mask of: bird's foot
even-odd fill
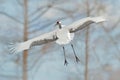
[[[68,62],[65,58],[64,65],[67,66],[68,64]]]
[[[80,59],[76,56],[75,56],[77,64],[79,61],[80,63]]]

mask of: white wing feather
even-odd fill
[[[57,30],[54,30],[54,31],[41,35],[37,37],[24,42],[15,44],[12,45],[12,48],[10,48],[11,53],[17,53],[28,49],[33,46],[39,45],[49,42],[53,41],[57,39],[56,36],[56,34]],[[88,17],[83,19],[82,19],[75,22],[70,25],[66,26],[66,29],[67,27],[70,32],[75,32],[86,27],[87,26],[92,23],[97,23],[105,21],[105,18],[103,17]]]
[[[57,30],[54,30],[54,31],[41,35],[37,37],[21,43],[18,43],[11,45],[10,52],[13,53],[17,53],[28,49],[33,46],[39,45],[43,45],[42,44],[50,42],[56,40],[56,39],[55,35]]]
[[[101,17],[90,17],[84,18],[75,22],[70,25],[66,26],[66,28],[67,26],[70,32],[75,32],[84,28],[93,23],[99,23],[107,20],[105,18],[100,16]]]

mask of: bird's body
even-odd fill
[[[88,17],[83,19],[82,19],[75,22],[69,25],[64,27],[60,25],[62,24],[58,23],[57,24],[59,25],[59,29],[56,29],[48,33],[41,35],[37,37],[24,42],[12,45],[12,48],[10,49],[12,53],[17,53],[21,51],[23,51],[29,49],[34,46],[40,45],[51,42],[56,41],[57,44],[61,45],[65,45],[69,43],[73,40],[74,36],[74,33],[77,31],[81,30],[89,25],[93,23],[97,23],[105,21],[105,18],[101,17]]]
[[[56,35],[58,39],[56,41],[57,44],[61,45],[65,45],[69,43],[73,40],[74,36],[74,33],[70,33],[68,29],[64,27],[65,28],[60,29],[59,28],[57,33],[56,31]]]

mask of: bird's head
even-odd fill
[[[59,21],[57,21],[55,25],[56,26],[60,27],[58,28],[61,29],[62,27],[61,22]]]
[[[56,24],[61,24],[61,22],[59,21],[57,21]]]

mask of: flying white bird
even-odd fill
[[[12,53],[16,53],[26,50],[30,49],[31,47],[44,44],[55,41],[56,43],[63,46],[64,56],[65,60],[64,64],[67,64],[68,63],[65,56],[65,50],[64,46],[72,41],[74,37],[74,33],[77,31],[81,30],[89,25],[93,23],[99,23],[105,21],[105,18],[103,17],[86,17],[88,18],[84,18],[73,23],[67,26],[62,26],[60,22],[59,21],[55,24],[59,26],[59,28],[52,31],[48,33],[41,35],[37,37],[24,42],[18,43],[13,45],[11,49],[10,49]],[[77,63],[79,60],[78,56],[77,58],[74,48],[72,43],[71,46],[72,47]]]

